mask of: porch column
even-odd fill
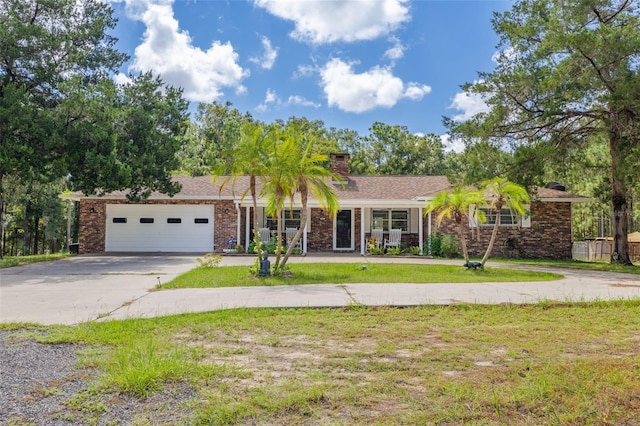
[[[305,256],[307,253],[307,248],[308,230],[310,222],[311,216],[311,210],[312,209],[308,208],[307,215],[308,219],[304,229],[303,231],[302,242],[302,252]]]
[[[240,244],[241,236],[241,219],[242,211],[239,203],[237,202],[235,203],[236,211],[237,223],[237,227],[236,244]]]
[[[250,215],[251,215],[249,206],[247,206],[246,209],[246,215],[245,213],[246,218],[245,231],[246,240],[245,248],[245,252],[248,253],[249,246],[251,241],[251,232]]]
[[[360,214],[361,212],[360,223],[361,251],[361,255],[364,256],[365,254],[366,247],[365,246],[365,212],[364,214],[365,209],[364,207],[360,207]]]
[[[423,221],[423,209],[421,206],[419,209],[419,239],[420,255],[423,255],[423,244],[424,240]]]

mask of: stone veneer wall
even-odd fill
[[[132,204],[125,200],[101,199],[82,199],[79,204],[79,254],[103,253],[105,249],[106,219],[106,204]],[[145,204],[181,204],[185,205],[206,204],[214,205],[214,238],[215,251],[220,252],[227,247],[227,240],[232,236],[235,241],[237,234],[237,213],[234,202],[230,200],[170,200],[150,200]]]
[[[500,227],[492,252],[491,256],[496,257],[549,258],[560,259],[570,259],[572,255],[572,224],[571,203],[555,202],[533,202],[531,206],[531,227],[506,226]],[[492,226],[481,226],[479,234],[477,228],[467,228],[467,241],[468,251],[471,256],[482,256],[485,252],[489,242],[493,228]],[[432,232],[452,235],[458,240],[458,233],[457,226],[452,221],[446,221],[441,224],[439,228],[434,227]],[[461,254],[461,247],[458,241],[459,250]]]

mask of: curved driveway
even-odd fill
[[[0,323],[19,322],[31,322],[43,324],[75,324],[87,321],[147,317],[245,307],[333,307],[357,304],[366,305],[410,306],[426,304],[481,303],[534,303],[546,300],[567,301],[581,301],[640,298],[640,276],[635,275],[508,265],[499,266],[552,271],[566,275],[562,280],[538,282],[450,284],[332,284],[265,287],[243,287],[150,291],[160,282],[165,282],[197,265],[197,255],[163,255],[119,255],[79,256],[48,263],[42,263],[0,270]],[[448,263],[461,264],[460,260],[446,261],[417,258],[395,258],[363,257],[356,255],[312,255],[294,258],[290,262],[339,262],[364,263],[382,262],[405,263]],[[253,257],[223,257],[224,265],[252,265]]]

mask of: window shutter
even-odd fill
[[[419,219],[420,213],[419,209],[415,208],[411,208],[409,212],[409,216],[411,224],[410,225],[410,232],[413,233],[418,233],[419,231]]]
[[[474,228],[478,227],[478,223],[476,215],[476,206],[477,205],[473,204],[469,206],[469,226],[470,228]]]
[[[525,205],[525,209],[526,211],[524,216],[522,216],[521,221],[521,226],[527,228],[531,227],[531,214],[530,205]]]
[[[371,228],[371,209],[369,208],[364,208],[364,222],[365,220],[364,226],[365,232],[370,232]]]

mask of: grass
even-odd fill
[[[588,424],[592,425],[637,424],[640,420],[640,330],[638,316],[640,300],[567,304],[547,302],[534,305],[479,305],[429,306],[403,309],[354,307],[337,309],[242,309],[159,318],[82,324],[72,327],[53,326],[22,333],[20,339],[31,338],[50,343],[82,343],[81,365],[94,368],[99,377],[92,389],[70,399],[69,407],[91,407],[94,418],[120,395],[146,402],[146,412],[138,413],[140,424],[156,424],[154,416],[167,415],[161,410],[150,410],[148,402],[162,392],[163,408],[172,412],[174,424],[219,425],[236,424],[381,424],[478,424],[489,425]],[[193,391],[181,400],[179,394],[166,391],[186,386]]]
[[[488,261],[490,262],[529,265],[565,268],[598,271],[636,274],[640,275],[640,265],[635,264],[631,266],[618,264],[613,264],[606,262],[592,262],[569,260],[537,259],[515,259],[493,258]]]
[[[551,273],[498,268],[487,268],[483,270],[468,270],[458,265],[375,264],[352,263],[352,264],[301,263],[289,265],[292,276],[274,276],[261,278],[250,275],[248,266],[227,266],[215,268],[196,268],[158,287],[162,289],[175,288],[185,288],[252,286],[268,286],[302,284],[333,283],[337,284],[350,283],[454,283],[487,282],[539,281],[560,279],[563,275]]]
[[[26,256],[6,256],[0,259],[0,269],[30,264],[35,263],[52,261],[62,259],[72,255],[69,253],[57,253],[53,254],[34,255]]]

